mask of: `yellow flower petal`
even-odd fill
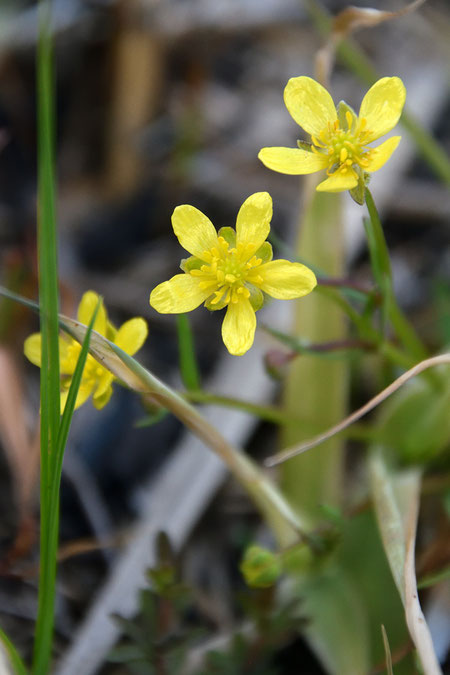
[[[143,345],[148,335],[148,329],[146,321],[141,317],[131,319],[123,324],[116,333],[114,343],[130,355],[134,355]]]
[[[81,348],[76,341],[64,334],[65,335],[59,337],[60,374],[65,375],[72,375],[75,369],[79,352],[81,351]],[[73,345],[76,345],[76,353],[73,349]]]
[[[268,147],[263,149],[259,152],[258,157],[266,167],[284,174],[295,175],[301,175],[313,173],[327,167],[328,165],[328,159],[326,155],[318,154],[297,148],[272,147]]]
[[[369,143],[389,132],[397,123],[401,115],[405,100],[406,94],[405,88],[401,79],[397,77],[386,77],[379,80],[369,89],[362,102],[359,114],[359,119],[366,118],[366,125],[365,129],[369,132],[365,139],[365,143]]]
[[[92,384],[87,384],[82,382],[80,386],[78,392],[75,405],[75,409],[77,409],[87,401],[92,392],[93,386]],[[61,414],[63,413],[64,409],[67,399],[69,391],[66,390],[61,392],[60,397]]]
[[[183,205],[175,207],[172,217],[172,223],[173,229],[182,247],[194,256],[201,258],[204,251],[209,250],[217,244],[217,233],[211,221],[198,209],[190,205]]]
[[[358,183],[358,179],[357,175],[353,169],[347,169],[344,173],[341,169],[336,171],[328,178],[317,186],[316,190],[320,192],[327,192],[336,193],[354,188]]]
[[[249,350],[253,343],[256,326],[256,316],[249,300],[245,298],[241,298],[237,303],[229,303],[227,311],[222,326],[222,338],[229,352],[233,355],[242,355]]]
[[[94,396],[92,401],[95,408],[99,410],[103,408],[109,401],[113,392],[113,390],[112,386],[109,386],[103,393],[101,396]]]
[[[24,353],[30,362],[39,367],[41,366],[41,351],[42,339],[40,333],[35,333],[26,338],[24,345]]]
[[[263,278],[263,282],[258,284],[261,290],[275,298],[280,299],[291,299],[301,297],[311,292],[317,283],[314,273],[307,267],[299,263],[293,263],[283,259],[279,259],[265,264],[257,268],[257,273]]]
[[[150,296],[150,304],[154,309],[160,313],[182,313],[191,311],[200,305],[212,293],[211,289],[201,289],[198,280],[187,274],[179,274],[157,286],[152,292]]]
[[[272,216],[272,197],[266,192],[260,192],[252,195],[245,200],[240,209],[237,217],[236,230],[236,244],[247,244],[246,250],[249,258],[260,248],[267,238],[270,231],[270,223]]]
[[[374,172],[381,168],[389,159],[397,147],[401,139],[400,136],[390,138],[375,148],[371,152],[371,157],[368,166],[364,168],[368,172]]]
[[[304,76],[289,79],[289,81],[284,91],[284,101],[289,112],[293,118],[308,134],[318,136],[327,126],[329,122],[333,123],[337,118],[336,109],[332,97],[324,87],[314,80]]]
[[[107,370],[107,369],[102,367],[103,372],[98,381],[97,387],[94,392],[93,397],[95,399],[101,398],[110,386],[114,379],[114,375]]]
[[[98,294],[93,291],[86,291],[84,294],[79,305],[77,317],[80,322],[86,325],[89,324],[97,306],[99,298]],[[98,310],[96,319],[93,328],[97,332],[102,335],[105,335],[107,323],[107,316],[103,301],[102,301]]]

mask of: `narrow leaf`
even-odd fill
[[[387,675],[393,675],[393,669],[391,652],[388,638],[385,627],[382,624],[381,628],[386,660],[386,665]]]
[[[40,483],[41,509],[40,547],[41,559],[39,580],[38,613],[35,635],[33,661],[33,674],[40,675],[48,673],[52,646],[54,619],[54,585],[51,580],[54,576],[55,561],[49,555],[52,545],[49,539],[49,492],[60,417],[58,315],[58,273],[55,204],[54,137],[54,119],[53,62],[51,28],[51,4],[45,0],[41,0],[39,7],[39,21],[37,59],[37,121],[38,155],[38,252],[40,315],[42,340],[41,389],[41,479]]]
[[[28,671],[15,647],[8,637],[4,631],[0,627],[0,639],[6,651],[13,669],[14,675],[27,675]]]
[[[98,302],[89,324],[82,343],[82,346],[72,378],[58,433],[56,457],[53,477],[54,485],[59,486],[64,452],[75,407],[77,397],[89,351],[89,345],[94,324],[102,301],[100,296]]]

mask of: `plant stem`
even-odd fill
[[[334,423],[345,415],[346,397],[347,363],[342,360],[320,359],[313,355],[306,354],[291,362],[285,385],[284,404],[286,413],[308,419],[316,423],[317,428],[323,428]],[[282,490],[293,506],[309,517],[312,527],[324,517],[319,505],[324,503],[340,507],[343,461],[342,439],[334,439],[313,453],[295,458],[281,467]],[[334,277],[343,276],[343,258],[341,220],[339,195],[316,192],[312,178],[309,183],[308,203],[305,213],[300,216],[297,250],[308,259],[314,260],[326,274]],[[314,343],[321,341],[345,339],[345,321],[339,306],[330,303],[327,296],[331,295],[334,301],[338,294],[335,289],[320,287],[309,296],[296,301],[294,323],[292,331],[293,336]],[[282,445],[287,446],[294,445],[308,436],[308,431],[291,425],[283,428]],[[351,306],[342,299],[351,312],[357,315]]]
[[[192,402],[217,405],[241,410],[257,417],[263,420],[277,424],[303,424],[303,421],[296,417],[287,415],[283,410],[274,406],[256,404],[240,399],[216,394],[201,390],[195,391],[188,391],[183,394],[184,398]]]

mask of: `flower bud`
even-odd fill
[[[272,586],[277,580],[282,572],[282,568],[280,560],[278,556],[269,550],[257,545],[251,545],[246,551],[240,566],[240,569],[244,577],[246,582],[250,587],[265,588]]]

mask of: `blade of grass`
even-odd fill
[[[187,390],[194,391],[200,389],[200,378],[195,353],[194,342],[189,320],[187,314],[178,314],[176,319],[178,342],[180,371],[183,382]]]
[[[39,7],[39,31],[37,55],[37,126],[38,148],[38,247],[39,291],[42,345],[41,390],[41,513],[40,544],[41,558],[38,600],[38,612],[35,636],[33,660],[33,674],[44,675],[49,669],[54,620],[53,613],[54,589],[49,588],[47,581],[51,572],[48,568],[48,554],[50,549],[49,530],[49,508],[52,467],[57,440],[60,414],[59,373],[58,313],[58,278],[55,204],[53,86],[53,76],[51,26],[51,7],[49,2],[41,0]]]
[[[4,631],[0,627],[0,639],[2,643],[9,658],[10,663],[13,669],[15,675],[28,675],[28,671],[23,662],[15,647],[8,637]]]
[[[393,670],[392,659],[390,647],[388,637],[384,625],[382,625],[381,628],[384,648],[385,652],[386,666],[387,675],[394,675]]]
[[[43,614],[53,619],[54,609],[59,531],[59,501],[61,477],[64,453],[84,368],[89,351],[89,347],[92,330],[101,302],[100,298],[96,309],[87,328],[70,386],[68,396],[59,427],[57,440],[52,465],[52,474],[50,478],[50,492],[47,506],[49,511],[45,514],[47,521],[47,545],[41,557],[41,568],[44,572],[41,578],[43,601]],[[48,618],[46,624],[47,629],[44,634],[45,644],[49,652],[47,658],[50,658],[53,629],[53,622]],[[48,672],[46,671],[33,671],[37,672]]]

